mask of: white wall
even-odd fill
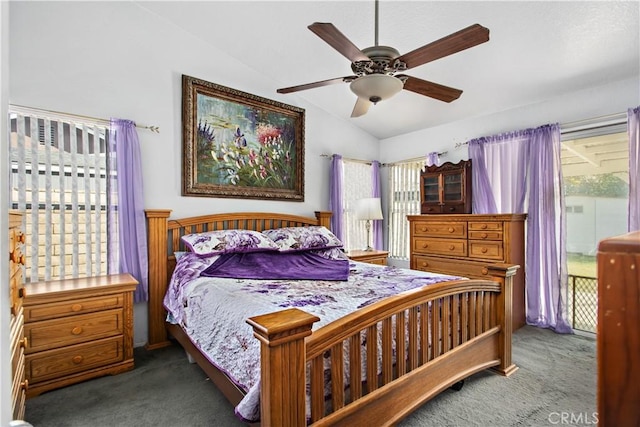
[[[0,420],[0,426],[6,426],[12,418],[11,409],[11,363],[9,327],[10,315],[10,304],[6,281],[2,279],[0,295]],[[9,3],[0,0],[0,117],[7,117],[7,109],[9,85],[9,67],[8,63],[9,55]],[[4,177],[8,176],[8,143],[6,143],[8,133],[7,120],[2,119],[0,123],[0,140],[2,144],[0,151],[0,174],[3,178],[0,182],[5,183]],[[8,248],[8,214],[3,207],[0,216],[0,254],[7,254]],[[8,188],[5,184],[0,189],[0,207],[8,206]],[[0,260],[0,277],[8,278],[8,259],[5,255]]]
[[[176,27],[133,3],[109,2],[11,2],[10,103],[102,118],[117,117],[131,119],[141,124],[152,124],[160,127],[160,135],[144,130],[138,130],[144,162],[143,169],[145,207],[173,209],[173,218],[218,212],[259,210],[311,215],[316,210],[328,210],[328,188],[329,160],[319,154],[340,153],[347,157],[373,159],[378,157],[379,141],[347,122],[307,104],[300,97],[276,94],[277,83],[265,79],[258,71],[251,69],[212,46]],[[306,109],[305,202],[292,202],[186,197],[181,196],[181,74],[188,75]],[[137,345],[145,342],[147,335],[146,305],[137,304],[135,310],[135,341]]]

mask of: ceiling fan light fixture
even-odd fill
[[[403,89],[403,82],[399,79],[393,76],[385,74],[372,74],[362,76],[350,83],[350,90],[359,97],[370,101],[375,104],[382,100],[389,99]]]

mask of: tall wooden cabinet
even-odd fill
[[[597,363],[598,371],[597,403],[599,426],[640,426],[640,412],[637,407],[640,400],[640,365],[639,361],[640,347],[640,230],[620,236],[606,239],[599,243],[597,256],[598,270],[598,314],[597,337]]]
[[[24,321],[23,308],[24,286],[22,270],[26,260],[22,250],[25,239],[21,214],[11,211],[9,217],[9,287],[11,311],[10,324],[10,339],[12,386],[11,390],[12,404],[12,415],[14,420],[24,419],[26,392],[28,385],[25,375],[25,348],[27,341],[24,334]]]
[[[448,214],[463,213],[470,214],[472,210],[471,160],[463,160],[456,164],[447,162],[440,166],[427,166],[421,173],[420,179],[421,209],[421,214]]]
[[[410,268],[414,269],[439,273],[457,274],[471,278],[486,278],[488,273],[487,265],[496,263],[519,264],[520,268],[513,280],[513,302],[512,313],[514,330],[524,325],[526,313],[525,302],[524,243],[524,233],[526,214],[501,214],[489,215],[461,214],[459,215],[421,215],[407,216],[410,223]]]

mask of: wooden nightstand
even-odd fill
[[[387,265],[388,251],[372,250],[373,251],[355,250],[347,252],[347,256],[352,260],[374,264],[383,265]]]
[[[27,285],[27,295],[24,300],[24,331],[27,338],[26,355],[26,376],[29,382],[27,397],[36,396],[43,392],[103,375],[120,373],[134,368],[133,351],[133,293],[138,283],[129,273],[104,276],[34,283]]]

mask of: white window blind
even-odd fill
[[[14,111],[10,109],[10,207],[25,213],[26,247],[26,281],[31,282],[108,274],[108,250],[117,252],[117,247],[107,248],[108,240],[117,245],[117,239],[107,239],[107,207],[110,190],[107,169],[107,158],[108,130],[104,124],[87,122],[83,117],[77,123],[67,119],[60,119],[26,111]]]
[[[409,224],[406,217],[410,215],[420,214],[420,173],[425,165],[425,160],[394,163],[389,165],[389,171],[389,198],[388,203],[389,209],[388,216],[389,242],[388,246],[389,252],[389,257],[405,260],[409,259],[409,248],[410,242],[409,237]]]
[[[373,192],[372,169],[371,163],[343,160],[344,182],[343,200],[344,212],[344,247],[348,250],[354,250],[363,249],[367,246],[365,222],[357,219],[355,213],[356,207],[356,203],[359,199],[372,197]]]

